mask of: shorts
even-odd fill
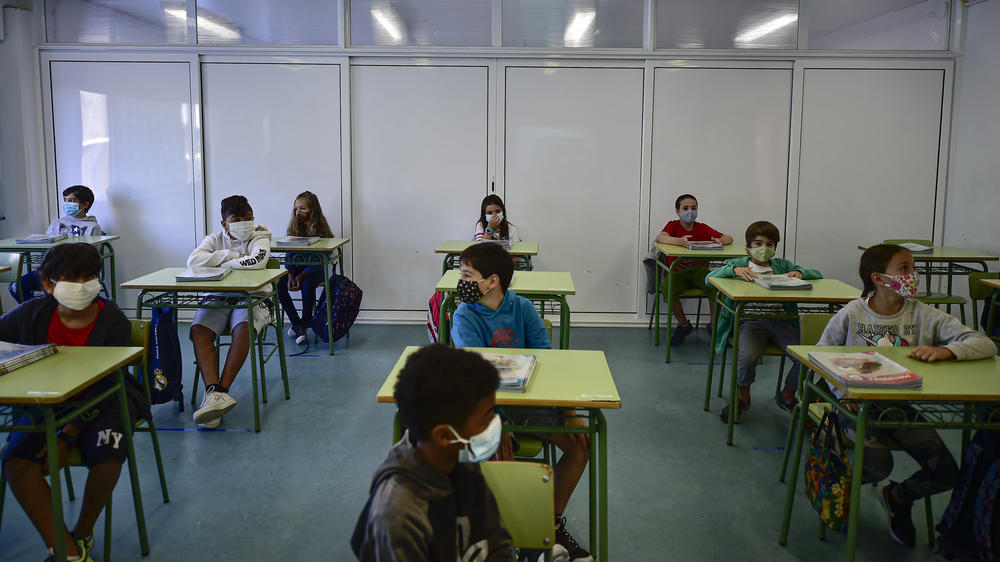
[[[72,423],[76,425],[83,423],[83,427],[75,442],[75,447],[79,448],[84,464],[89,468],[105,462],[113,461],[121,464],[127,459],[127,446],[121,421],[121,411],[117,408],[103,408],[97,407],[77,417]],[[3,454],[3,463],[10,458],[16,458],[32,460],[42,463],[44,459],[35,459],[46,444],[45,433],[41,432],[25,433],[15,432],[8,435],[6,447]],[[17,419],[15,425],[41,424],[40,416],[27,414]]]
[[[565,420],[562,408],[542,408],[526,407],[507,407],[501,409],[501,417],[504,422],[513,426],[554,427],[561,427],[565,425]],[[547,443],[551,443],[551,433],[523,433]]]
[[[676,301],[683,291],[694,289],[698,289],[703,291],[707,291],[711,298],[714,294],[715,290],[705,284],[705,280],[709,272],[708,266],[696,266],[686,269],[676,270],[673,272],[672,301]],[[665,274],[661,284],[661,293],[665,300],[667,297],[668,283],[667,274]]]
[[[225,333],[228,327],[230,331],[237,325],[247,322],[248,314],[246,307],[235,309],[198,309],[191,324],[204,326],[217,335]],[[255,306],[253,310],[255,331],[259,332],[270,320],[271,314],[269,305],[271,301],[267,300]],[[207,305],[215,302],[224,302],[227,297],[211,297],[202,302]],[[244,300],[236,297],[228,298],[238,298],[238,303]]]

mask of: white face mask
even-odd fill
[[[81,283],[65,281],[57,281],[53,291],[53,295],[60,304],[74,310],[83,310],[92,303],[100,291],[100,283],[98,279],[94,279]]]
[[[475,463],[484,462],[493,457],[499,446],[502,433],[502,425],[499,415],[495,414],[489,425],[483,432],[466,439],[461,437],[453,427],[449,426],[456,438],[449,443],[461,443],[466,446],[459,452],[459,462],[466,463]]]
[[[495,214],[498,218],[498,220],[502,221],[505,215],[501,212],[499,212]],[[495,216],[492,214],[486,214],[487,225],[493,218]]]
[[[255,228],[255,223],[252,221],[242,221],[229,223],[229,233],[235,238],[240,241],[246,241],[251,235]]]

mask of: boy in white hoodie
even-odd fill
[[[95,217],[87,214],[91,209],[94,202],[94,195],[91,189],[82,185],[75,185],[65,189],[62,193],[63,199],[63,215],[53,221],[46,230],[46,234],[50,236],[65,234],[69,236],[102,236],[103,232]]]
[[[190,336],[205,387],[205,394],[200,407],[193,414],[194,421],[204,428],[213,429],[221,425],[221,417],[235,407],[236,401],[227,392],[246,359],[250,346],[247,309],[199,309],[193,320]],[[254,224],[253,210],[244,196],[234,195],[221,201],[222,231],[209,234],[187,259],[188,268],[209,267],[228,267],[234,269],[264,269],[270,257],[271,232],[268,227]],[[219,374],[215,339],[229,327],[232,340],[221,374]],[[258,330],[264,326],[271,315],[265,300],[253,310],[254,329]],[[269,285],[252,295],[257,296],[269,294],[272,290]]]

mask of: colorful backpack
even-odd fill
[[[359,313],[363,293],[361,289],[346,276],[335,274],[329,280],[330,289],[333,295],[332,305],[333,323],[333,342],[337,341],[348,334]],[[327,329],[326,296],[325,289],[318,301],[315,315],[309,323],[312,328],[326,343],[329,337]]]

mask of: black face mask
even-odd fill
[[[473,281],[460,279],[457,283],[457,293],[460,301],[469,304],[475,304],[485,295],[479,287],[479,282],[483,280]]]

